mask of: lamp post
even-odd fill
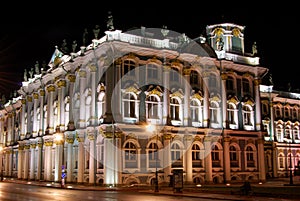
[[[157,130],[155,125],[151,125],[151,124],[147,126],[147,129],[155,134],[156,140],[156,146],[155,146],[156,148],[155,153],[157,154],[154,154],[155,158],[155,180],[154,184],[155,186],[155,190],[153,191],[158,192],[159,192],[158,177],[158,169],[157,165],[158,161],[158,135]]]

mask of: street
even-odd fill
[[[166,201],[183,200],[190,201],[213,200],[215,199],[210,199],[186,197],[170,195],[166,195],[152,194],[142,193],[131,191],[126,192],[122,191],[100,191],[84,190],[64,189],[45,187],[36,186],[23,184],[7,183],[0,183],[0,200],[3,201],[60,201],[87,201],[85,200],[99,201],[155,201],[159,199],[161,201]]]
[[[154,201],[158,200],[161,201],[178,201],[176,200],[195,201],[221,200],[224,201],[229,200],[260,201],[266,201],[270,200],[275,201],[287,201],[298,200],[298,198],[291,199],[286,196],[276,197],[259,196],[251,195],[247,196],[238,194],[221,194],[205,192],[193,192],[175,193],[169,190],[160,190],[158,193],[153,190],[142,189],[138,190],[137,189],[117,190],[110,190],[90,187],[74,188],[61,188],[57,186],[33,185],[32,184],[12,182],[0,182],[0,201],[72,201],[86,201],[90,200],[95,201]],[[257,191],[262,188],[259,188],[254,190]],[[285,187],[284,189],[289,189],[289,187]],[[269,194],[275,193],[273,191]],[[265,189],[264,192],[268,192]]]

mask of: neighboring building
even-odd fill
[[[265,155],[267,178],[276,177],[283,177],[290,176],[290,170],[298,170],[300,163],[300,121],[299,123],[300,115],[300,94],[290,92],[273,90],[272,82],[269,86],[263,85],[260,86],[262,106],[262,121],[264,126],[264,130],[267,131],[265,138]]]
[[[286,146],[282,140],[284,136],[277,134],[272,139],[278,150],[274,154],[268,141],[264,147],[265,138],[270,140],[271,133],[264,128],[273,118],[278,132],[290,125],[290,134],[299,135],[299,130],[295,131],[296,123],[279,120],[276,115],[266,120],[265,99],[261,100],[260,83],[269,70],[260,66],[256,51],[250,54],[245,52],[244,41],[244,26],[228,23],[206,26],[207,36],[192,40],[183,35],[164,29],[148,29],[144,27],[124,33],[118,30],[108,30],[101,39],[95,38],[90,45],[80,47],[80,51],[64,54],[57,48],[47,70],[44,68],[24,80],[23,85],[18,92],[20,96],[8,102],[0,112],[0,141],[3,145],[1,166],[5,176],[28,180],[40,180],[60,182],[62,173],[66,175],[65,181],[90,184],[117,185],[138,183],[152,185],[157,177],[159,185],[168,185],[174,171],[182,170],[185,184],[236,182],[247,180],[254,181],[265,181],[267,176],[279,176],[286,170],[286,166],[281,169],[281,159],[272,160],[282,153],[283,163],[286,156],[281,147]],[[297,101],[288,99],[298,112]],[[289,106],[289,115],[296,118],[295,113]],[[295,148],[293,158],[298,161]],[[278,165],[269,161],[278,161]],[[278,104],[276,99],[271,102]]]

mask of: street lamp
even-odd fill
[[[150,125],[147,126],[148,131],[153,132],[155,134],[156,138],[156,151],[155,149],[156,154],[154,155],[155,157],[155,184],[154,182],[155,186],[155,190],[153,191],[158,192],[159,192],[158,179],[158,169],[157,164],[158,166],[157,162],[158,164],[158,136],[157,129],[155,125],[150,124]]]

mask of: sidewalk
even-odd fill
[[[160,186],[159,192],[154,192],[153,187],[145,186],[139,186],[131,185],[133,186],[113,187],[106,187],[90,185],[70,184],[66,184],[62,189],[88,190],[109,191],[136,191],[145,193],[169,195],[194,197],[215,199],[216,200],[249,200],[265,201],[269,198],[271,199],[278,198],[276,199],[284,198],[284,200],[299,200],[300,196],[300,179],[293,179],[293,185],[289,185],[289,178],[282,178],[280,179],[273,179],[261,184],[251,183],[252,191],[250,195],[241,195],[240,190],[241,184],[223,185],[225,184],[209,185],[204,185],[200,187],[184,187],[182,192],[174,192],[172,187],[166,187]],[[7,178],[2,182],[7,182],[42,186],[47,187],[58,188],[62,188],[61,183],[38,181],[33,181],[19,180]]]

